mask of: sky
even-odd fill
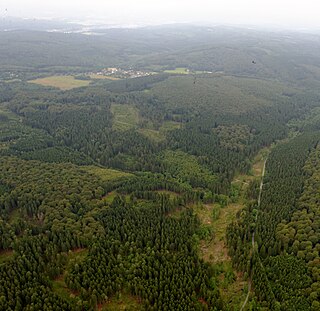
[[[28,18],[43,18],[66,19],[72,21],[89,21],[94,22],[98,21],[107,24],[122,24],[126,25],[135,24],[141,25],[171,23],[196,23],[244,25],[273,25],[288,28],[320,28],[320,0],[305,0],[301,1],[295,0],[0,0],[0,17],[10,16]]]

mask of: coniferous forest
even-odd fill
[[[316,311],[320,309],[320,209],[319,200],[320,174],[320,56],[313,52],[319,48],[319,36],[221,28],[209,32],[207,27],[182,25],[124,30],[118,29],[101,30],[99,37],[28,30],[0,31],[0,311],[59,310],[282,310]],[[109,74],[108,67],[120,68],[116,74]],[[89,56],[86,48],[88,43],[93,49]],[[292,40],[300,46],[292,50]]]

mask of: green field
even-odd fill
[[[122,177],[126,177],[131,176],[131,174],[116,170],[112,169],[104,168],[96,166],[91,165],[89,166],[82,166],[82,170],[83,169],[87,172],[97,176],[104,182],[106,182],[117,179]]]
[[[166,73],[175,74],[189,74],[189,69],[183,67],[180,67],[176,68],[172,70],[167,70],[163,71]]]
[[[177,68],[170,70],[164,70],[164,73],[175,74],[180,74],[184,75],[193,74],[197,74],[208,73],[208,71],[203,71],[195,70],[197,71],[192,71],[187,68],[183,67],[177,67]]]
[[[139,120],[139,117],[137,109],[132,106],[125,104],[112,104],[111,107],[111,113],[112,111],[114,117],[113,124],[113,129],[123,131],[131,129],[136,127]]]
[[[87,86],[89,85],[91,81],[89,80],[81,80],[75,79],[73,76],[67,75],[63,76],[53,76],[31,80],[28,82],[38,84],[44,86],[46,86],[58,88],[62,90],[69,90],[75,88]]]
[[[91,79],[102,80],[106,79],[109,80],[120,80],[120,78],[109,76],[94,74],[90,74],[89,76]]]

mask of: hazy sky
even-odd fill
[[[154,24],[176,22],[201,22],[216,23],[239,24],[258,24],[260,25],[271,24],[289,27],[309,28],[314,27],[320,28],[320,0],[305,0],[301,1],[297,0],[0,0],[0,16],[13,16],[33,18],[64,18],[81,21],[88,20],[100,20],[106,23],[137,24]]]

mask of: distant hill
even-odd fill
[[[55,28],[62,32],[66,24],[47,21],[12,20],[12,31],[0,31],[0,70],[6,70],[18,66],[41,69],[58,66],[99,67],[115,66],[145,68],[158,71],[183,67],[193,70],[207,70],[232,75],[236,75],[267,79],[274,79],[303,84],[318,82],[320,78],[320,36],[312,34],[306,34],[289,32],[265,32],[241,28],[192,26],[188,25],[172,25],[140,28],[90,29],[88,33],[94,33],[100,35],[87,35],[72,33],[80,29],[79,25],[68,24],[65,31],[70,33],[46,32]],[[1,30],[8,28],[11,22],[5,20],[0,23]]]

